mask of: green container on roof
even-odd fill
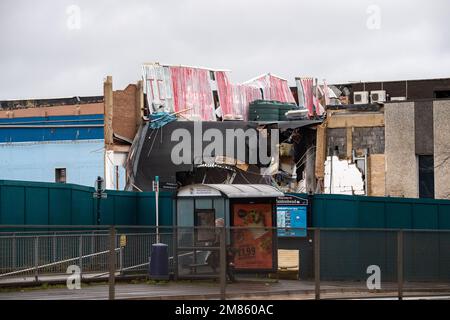
[[[271,100],[257,100],[250,103],[249,108],[249,120],[254,121],[286,121],[287,119],[285,115],[286,112],[298,108],[295,104]]]

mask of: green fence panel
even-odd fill
[[[369,226],[372,228],[385,228],[386,224],[384,202],[375,200],[371,200],[370,198],[365,198],[355,202],[358,207],[358,214],[359,218],[358,225],[365,226]]]
[[[349,196],[335,195],[315,195],[313,201],[313,222],[320,222],[320,225],[314,224],[314,225],[319,227],[346,227],[358,225],[359,221],[358,212],[358,208],[353,198]]]
[[[24,187],[16,186],[7,186],[3,185],[1,188],[1,206],[0,206],[2,213],[2,224],[17,224],[19,225],[26,224],[25,217],[25,191]]]
[[[46,225],[49,223],[49,219],[48,215],[49,209],[49,189],[40,187],[25,187],[25,224]]]
[[[49,206],[48,219],[50,225],[72,225],[71,211],[72,207],[71,190],[62,188],[56,188],[52,187],[54,188],[49,188]]]
[[[412,207],[412,218],[413,222],[412,229],[439,229],[438,222],[438,205],[430,203],[431,204],[425,203],[415,203]]]
[[[155,194],[152,192],[144,192],[138,194],[137,201],[137,225],[156,225],[156,211]],[[171,226],[173,223],[173,199],[174,193],[168,192],[159,192],[159,224],[162,226]]]
[[[149,192],[143,192],[145,193],[140,193],[137,197],[137,224],[140,225],[153,225],[155,224],[155,220],[153,215],[154,213],[154,209],[151,209],[155,207],[154,201],[151,201],[151,197]]]
[[[324,228],[376,228],[409,229],[441,229],[450,230],[450,200],[418,199],[383,197],[374,197],[339,195],[321,194],[313,196],[312,215],[312,226]]]
[[[408,229],[412,228],[412,219],[411,210],[412,204],[407,202],[402,202],[388,199],[390,200],[385,202],[385,209],[384,213],[386,217],[386,228],[401,229]]]
[[[129,191],[128,194],[116,194],[112,197],[114,197],[114,224],[119,225],[135,225],[137,220],[136,218],[137,214],[137,203],[135,194]]]
[[[450,204],[439,204],[438,207],[438,215],[439,225],[439,229],[448,230],[450,230]]]
[[[84,190],[75,190],[70,191],[72,192],[71,197],[71,224],[76,225],[89,225],[93,223],[93,197],[91,192]]]
[[[367,228],[420,229],[450,229],[450,200],[416,199],[319,194],[312,197],[312,226],[326,228]],[[20,181],[0,181],[0,224],[39,224],[62,225],[89,225],[97,223],[97,200],[93,198],[94,188],[69,184],[43,183]],[[156,225],[155,192],[132,192],[107,190],[107,199],[100,199],[100,212],[101,224],[144,225]],[[159,223],[163,226],[171,226],[173,222],[174,198],[174,192],[159,192]],[[293,194],[300,197],[305,198],[307,194]]]

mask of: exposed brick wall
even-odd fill
[[[11,110],[0,111],[0,118],[4,118],[39,117],[52,116],[75,115],[98,114],[103,114],[104,103],[93,103],[91,104],[70,105],[66,105],[47,107],[40,107],[26,108]]]
[[[136,96],[137,86],[133,84],[129,84],[124,90],[117,90],[113,92],[113,123],[112,125],[114,133],[123,136],[132,140],[136,133]]]
[[[338,154],[339,158],[345,158],[346,154],[347,142],[346,143],[347,137],[346,132],[346,128],[329,128],[331,129],[327,129],[326,136],[327,134],[327,149],[326,151],[328,156],[332,155],[334,150],[337,145],[338,148]]]
[[[354,150],[363,149],[369,149],[369,154],[383,154],[385,149],[385,132],[384,127],[363,127],[359,128],[354,128],[352,135],[352,142]]]

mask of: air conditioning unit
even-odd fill
[[[354,104],[368,104],[369,102],[369,92],[367,91],[356,91],[358,92],[354,92],[353,101],[354,99]]]
[[[371,103],[381,103],[386,102],[386,91],[384,90],[376,90],[370,92],[370,97]]]
[[[406,97],[392,97],[391,96],[390,101],[405,101],[407,100]]]

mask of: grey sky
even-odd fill
[[[339,0],[284,0],[270,1],[254,0],[130,1],[109,0],[93,1],[62,0],[54,1],[34,1],[0,0],[0,99],[36,98],[102,94],[102,81],[106,75],[113,75],[115,90],[140,79],[141,63],[155,61],[163,63],[208,66],[232,70],[232,81],[241,82],[268,71],[286,78],[293,84],[295,76],[312,76],[334,82],[450,77],[450,19],[450,2],[446,0],[417,1],[413,0]],[[71,16],[66,11],[70,5],[77,5],[81,11],[81,29],[71,29],[66,25]],[[371,4],[380,7],[380,29],[369,29],[366,22],[372,15],[366,11]]]

